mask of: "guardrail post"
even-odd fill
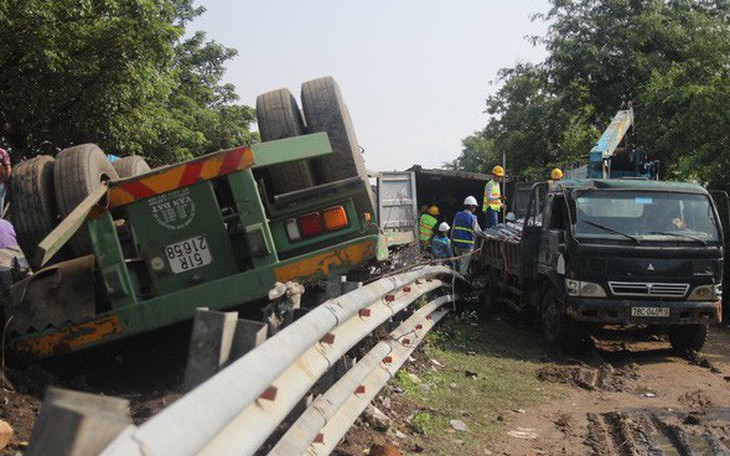
[[[218,372],[223,365],[229,360],[238,318],[238,314],[234,312],[225,312],[211,311],[206,308],[196,309],[189,351],[184,380],[184,390],[188,392]]]
[[[258,321],[243,319],[238,319],[236,323],[235,332],[232,344],[230,359],[229,361],[232,362],[247,353],[261,344],[266,340],[267,336],[268,325],[262,322]]]
[[[39,417],[33,429],[29,447],[25,454],[27,456],[43,456],[55,454],[69,456],[89,456],[98,454],[125,429],[131,424],[128,400],[114,397],[102,396],[50,387],[46,392]]]
[[[341,296],[342,292],[342,284],[345,277],[340,275],[332,274],[327,277],[326,283],[325,296],[325,300],[332,299]]]

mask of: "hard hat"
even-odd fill
[[[499,177],[503,177],[505,173],[505,171],[503,167],[499,165],[495,165],[492,170],[492,174]]]
[[[439,210],[438,206],[434,205],[431,205],[427,210],[428,213],[433,216],[438,216],[439,214]]]
[[[477,200],[472,196],[468,196],[464,201],[463,205],[464,204],[466,206],[478,206]]]
[[[554,180],[559,180],[563,178],[563,172],[558,168],[554,168],[551,172],[551,179]]]
[[[448,223],[444,222],[443,222],[439,224],[438,230],[441,232],[445,232],[449,231],[450,227]]]

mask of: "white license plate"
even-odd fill
[[[199,236],[165,246],[165,253],[169,264],[172,271],[177,274],[189,271],[212,263],[212,258],[205,236]]]
[[[670,309],[667,307],[631,307],[631,315],[638,317],[670,317]]]

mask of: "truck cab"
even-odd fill
[[[522,240],[523,267],[529,268],[532,258],[539,292],[533,302],[542,314],[545,335],[548,341],[565,344],[575,334],[576,325],[586,328],[605,325],[644,326],[669,335],[674,348],[680,350],[699,350],[705,342],[708,324],[720,322],[723,266],[723,232],[717,210],[708,192],[699,185],[638,179],[579,179],[558,182],[548,188],[536,186]],[[545,196],[542,204],[536,204],[540,189]]]

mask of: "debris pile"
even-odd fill
[[[513,213],[508,213],[505,218],[505,222],[497,225],[497,227],[484,230],[485,235],[489,238],[504,240],[512,242],[519,242],[522,236],[525,224],[525,219],[517,219]],[[530,225],[541,226],[542,222],[542,218],[541,215],[530,219],[529,223]]]

